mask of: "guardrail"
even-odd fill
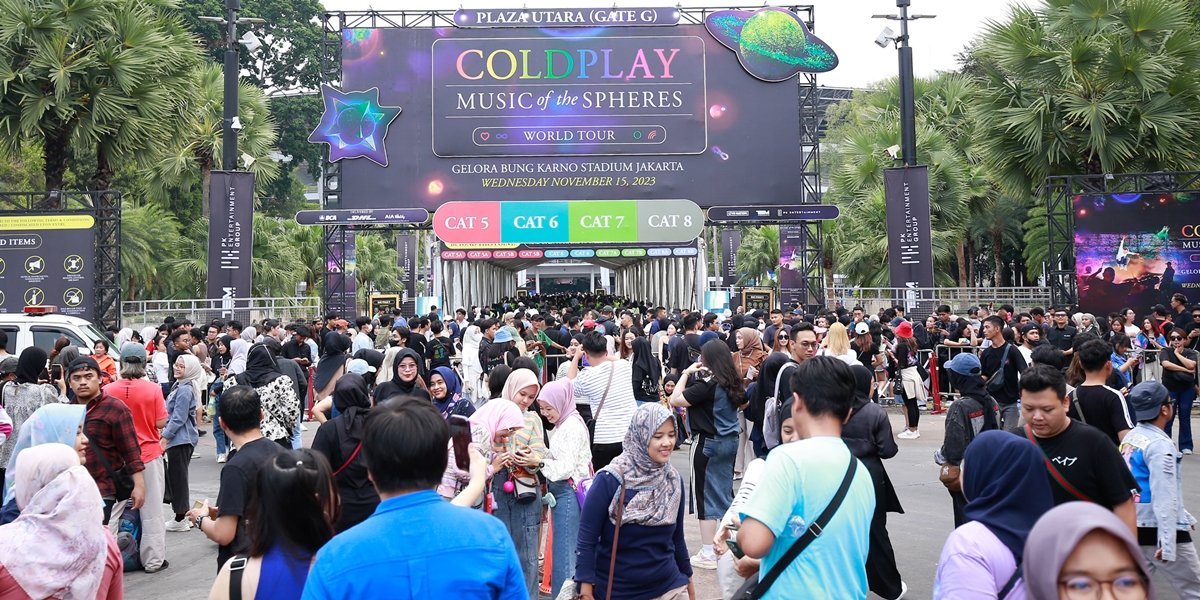
[[[158,300],[135,300],[122,302],[122,325],[128,327],[158,326],[165,318],[172,315],[176,319],[188,318],[196,324],[207,323],[214,319],[230,320],[235,319],[247,324],[273,318],[285,323],[300,320],[309,321],[321,315],[321,300],[317,297],[283,297],[277,298],[182,299]]]
[[[995,306],[1010,304],[1019,312],[1035,307],[1047,307],[1051,305],[1050,289],[1042,287],[981,287],[977,288],[949,287],[927,288],[888,288],[834,287],[831,298],[846,307],[861,306],[870,314],[900,304],[910,307],[910,312],[922,307],[929,308],[941,304],[949,304],[954,311],[964,313],[968,307],[991,303]]]

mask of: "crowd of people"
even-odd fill
[[[124,569],[167,570],[168,533],[197,529],[216,545],[217,565],[210,598],[538,598],[545,577],[552,599],[696,599],[695,570],[715,570],[723,598],[903,598],[908,592],[887,529],[888,514],[904,510],[884,464],[920,434],[920,417],[932,397],[950,398],[942,445],[934,456],[955,519],[937,564],[933,596],[940,599],[1153,598],[1156,571],[1183,598],[1200,598],[1200,565],[1182,495],[1181,458],[1194,450],[1190,417],[1197,390],[1200,307],[1179,294],[1140,320],[1132,309],[1100,318],[1059,307],[1018,312],[1010,306],[973,306],[957,317],[947,304],[912,318],[904,308],[696,312],[590,293],[524,297],[404,319],[398,311],[349,319],[337,314],[297,323],[174,320],[138,331],[122,329],[84,355],[66,341],[0,358],[0,465],[5,487],[0,522],[0,598],[120,598]],[[191,501],[188,472],[200,438],[212,431],[221,470],[216,504]],[[683,529],[690,518],[699,524],[701,547],[688,549]],[[903,406],[904,426],[894,432],[885,406]],[[306,414],[317,426],[308,448],[301,435]]]

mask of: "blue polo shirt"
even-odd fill
[[[513,542],[502,522],[483,512],[451,505],[433,491],[427,490],[384,500],[367,520],[335,537],[318,552],[304,589],[303,600],[387,598],[396,600],[440,598],[506,600],[528,600],[524,579]]]

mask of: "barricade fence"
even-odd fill
[[[284,323],[302,320],[307,322],[322,315],[320,297],[281,297],[274,298],[179,299],[175,300],[135,300],[122,302],[122,325],[136,329],[147,326],[159,326],[167,316],[174,317],[177,321],[186,318],[198,325],[208,323],[215,319],[227,320],[237,320],[245,324],[260,322],[265,319],[277,319]]]
[[[886,288],[834,287],[831,300],[849,309],[861,305],[868,314],[874,314],[884,309],[899,305],[906,306],[911,314],[925,316],[932,313],[936,306],[943,304],[949,305],[953,311],[962,314],[970,307],[988,303],[997,307],[1004,304],[1011,304],[1019,313],[1035,307],[1047,308],[1051,305],[1050,289],[1043,287],[985,287],[975,288],[949,287],[927,288]]]

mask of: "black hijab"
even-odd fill
[[[218,339],[218,345],[223,345],[225,348],[225,352],[216,352],[223,360],[224,364],[228,364],[232,358],[231,349],[231,345],[234,340],[233,336],[225,335]]]
[[[17,383],[38,383],[47,366],[48,356],[45,350],[35,346],[30,346],[23,350],[19,356],[17,369],[15,373]]]
[[[641,383],[647,374],[657,383],[661,380],[661,363],[653,356],[650,343],[647,338],[639,336],[634,339],[632,344],[633,354],[632,358],[634,390],[636,395],[641,392]]]
[[[353,356],[353,358],[364,360],[370,366],[375,368],[374,372],[363,376],[364,381],[368,382],[368,385],[373,384],[378,375],[384,359],[383,353],[373,349],[359,349]],[[369,376],[370,380],[367,380]]]
[[[279,377],[285,376],[279,369],[269,349],[264,344],[256,344],[250,348],[247,355],[245,372],[236,375],[235,379],[239,385],[246,385],[257,388],[267,385]]]
[[[410,348],[403,348],[394,358],[393,366],[394,372],[391,380],[376,387],[373,395],[377,402],[399,395],[408,395],[429,400],[430,396],[426,388],[418,384],[418,381],[424,381],[426,377],[423,357],[417,352]],[[411,382],[405,382],[400,377],[400,363],[405,358],[412,358],[417,364],[417,375]]]
[[[325,335],[320,359],[317,365],[314,380],[314,389],[323,390],[332,381],[334,376],[340,371],[350,357],[345,353],[351,346],[351,342],[348,336],[332,331]]]
[[[333,403],[339,414],[336,419],[340,420],[344,433],[354,439],[361,439],[363,420],[358,417],[371,408],[371,401],[367,384],[364,378],[354,373],[347,373],[336,382],[332,397]]]

